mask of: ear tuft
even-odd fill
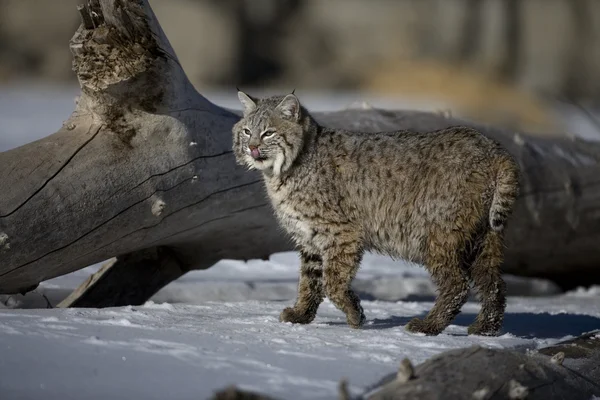
[[[300,116],[300,104],[298,98],[293,94],[287,94],[283,99],[276,108],[278,110],[286,117],[291,119],[298,120]]]
[[[250,96],[239,90],[238,91],[238,97],[240,101],[244,107],[244,113],[246,114],[256,109],[256,102]]]

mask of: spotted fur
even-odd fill
[[[318,125],[294,94],[257,99],[239,91],[239,97],[244,107],[244,116],[233,128],[233,149],[238,163],[262,171],[267,191],[278,220],[298,246],[302,258],[297,303],[281,312],[281,321],[308,323],[314,319],[319,305],[326,295],[345,314],[350,327],[358,328],[364,323],[365,317],[360,302],[351,285],[365,251],[374,251],[423,264],[427,268],[438,288],[439,294],[431,311],[422,319],[415,318],[405,327],[410,331],[436,335],[446,328],[459,312],[468,295],[469,283],[473,282],[481,297],[482,310],[468,332],[475,334],[494,335],[501,329],[505,306],[505,285],[499,272],[503,257],[503,233],[519,189],[517,164],[500,145],[472,128],[461,126],[425,133],[402,131],[371,134],[329,129]]]

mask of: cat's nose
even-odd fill
[[[258,149],[258,146],[254,145],[249,145],[248,147],[250,151],[253,151]]]

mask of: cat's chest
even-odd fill
[[[275,213],[282,227],[297,239],[306,239],[310,237],[313,231],[310,219],[306,216],[311,214],[310,210],[311,205],[302,194],[292,188],[286,187],[278,187],[267,191],[272,202]]]

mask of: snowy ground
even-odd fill
[[[190,273],[162,290],[145,306],[104,309],[51,309],[94,270],[95,266],[42,283],[39,289],[25,296],[0,296],[0,399],[205,399],[214,391],[233,383],[284,399],[336,399],[336,384],[342,378],[348,378],[353,393],[358,393],[388,373],[395,371],[401,358],[408,357],[417,363],[445,350],[477,344],[496,348],[533,349],[600,327],[600,287],[559,295],[555,286],[547,282],[508,277],[510,296],[503,334],[496,338],[466,336],[466,328],[478,311],[477,302],[470,301],[456,320],[444,333],[434,338],[405,333],[404,326],[413,316],[422,316],[432,306],[433,288],[425,271],[418,267],[371,255],[366,257],[355,284],[361,295],[368,322],[363,330],[352,330],[346,326],[344,316],[327,301],[321,306],[315,323],[305,326],[278,323],[279,312],[294,301],[298,262],[294,253],[274,254],[269,261],[242,262],[225,260],[208,270]],[[18,90],[0,88],[0,151],[34,140],[57,129],[72,109],[75,89]],[[231,98],[221,96],[220,105],[237,106]],[[331,108],[345,106],[347,98],[326,104]]]
[[[466,328],[478,310],[477,302],[469,302],[452,326],[438,337],[425,337],[405,332],[404,326],[411,317],[423,315],[431,306],[433,292],[427,276],[421,268],[370,255],[366,257],[356,285],[361,294],[368,321],[366,327],[359,331],[348,329],[343,315],[328,302],[323,304],[314,323],[305,327],[278,323],[279,312],[293,300],[298,263],[296,253],[275,254],[270,261],[223,261],[209,270],[193,272],[165,288],[144,306],[103,309],[45,309],[47,303],[56,304],[97,267],[90,268],[43,283],[39,289],[28,295],[2,298],[8,308],[0,311],[0,398],[88,399],[201,399],[209,397],[213,391],[233,383],[286,399],[334,399],[339,379],[348,378],[355,394],[395,369],[405,355],[418,363],[444,350],[476,344],[497,348],[532,349],[600,327],[600,288],[560,295],[537,297],[514,296],[510,298],[503,335],[497,338],[466,336]],[[509,280],[512,293],[536,291],[549,294],[555,290],[552,285],[513,279]]]
[[[45,309],[48,301],[54,305],[98,267],[93,267],[43,283],[39,289],[26,296],[3,297],[6,309],[0,310],[0,392],[11,398],[75,399],[80,398],[200,399],[208,397],[214,390],[232,383],[288,399],[334,399],[337,382],[344,377],[350,380],[352,390],[357,393],[397,367],[398,361],[407,356],[417,363],[444,350],[476,344],[497,348],[533,349],[573,335],[600,327],[600,288],[557,296],[553,286],[542,281],[534,282],[510,278],[512,293],[531,293],[532,289],[547,297],[510,297],[504,332],[499,338],[468,337],[465,329],[478,310],[477,302],[469,302],[453,325],[438,337],[424,337],[405,332],[404,326],[410,318],[424,314],[432,305],[433,289],[423,269],[377,256],[367,255],[355,286],[360,291],[368,321],[364,330],[349,330],[342,314],[328,302],[323,304],[314,323],[305,327],[279,323],[278,314],[294,298],[298,264],[295,253],[275,254],[269,261],[223,261],[209,270],[193,272],[165,288],[144,306],[103,309]]]

